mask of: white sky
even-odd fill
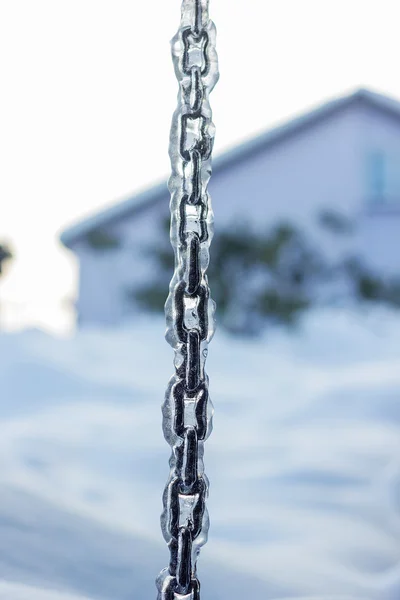
[[[171,116],[175,106],[177,87],[170,57],[169,42],[179,23],[180,0],[0,0],[0,239],[12,242],[17,258],[0,282],[1,320],[3,328],[43,326],[59,332],[68,329],[73,319],[67,302],[75,293],[76,267],[70,254],[63,250],[57,240],[58,231],[74,221],[169,174],[167,148]],[[362,85],[400,98],[399,39],[400,4],[393,0],[211,0],[210,13],[217,26],[221,78],[211,97],[217,131],[215,148],[216,152],[324,100]]]

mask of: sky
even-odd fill
[[[169,169],[168,140],[171,117],[176,104],[177,86],[171,63],[169,42],[179,26],[180,0],[34,0],[0,0],[0,240],[10,242],[16,257],[0,281],[0,325],[4,330],[38,327],[61,333],[69,331],[75,322],[72,302],[77,290],[77,265],[73,256],[58,243],[59,231],[83,217],[167,177]],[[210,15],[217,25],[220,79],[211,97],[216,129],[215,154],[326,100],[362,86],[400,98],[398,22],[400,11],[397,0],[210,0]]]

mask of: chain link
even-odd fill
[[[178,105],[173,117],[169,149],[172,171],[168,186],[171,194],[171,241],[175,255],[175,268],[165,309],[167,324],[166,338],[175,351],[175,373],[169,382],[163,406],[163,429],[165,438],[172,448],[169,478],[163,495],[162,531],[170,550],[170,564],[157,578],[158,600],[200,600],[200,585],[196,575],[196,560],[201,547],[207,540],[209,522],[206,504],[208,481],[204,471],[203,457],[204,443],[211,431],[213,410],[208,391],[208,378],[204,370],[208,344],[214,332],[214,303],[210,298],[206,272],[209,259],[209,248],[213,231],[213,215],[207,187],[211,173],[211,157],[214,135],[209,95],[218,79],[218,66],[215,45],[215,27],[208,15],[208,0],[183,0],[180,29],[171,42],[174,67],[179,84]]]

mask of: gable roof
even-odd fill
[[[272,146],[305,129],[314,125],[349,106],[359,103],[364,103],[390,116],[400,119],[400,102],[367,89],[361,88],[350,94],[329,101],[308,112],[277,127],[268,130],[246,142],[241,144],[213,159],[213,173],[215,174],[237,163],[250,158],[255,154]],[[61,233],[60,240],[65,246],[70,248],[91,231],[123,218],[127,215],[131,216],[164,199],[168,192],[166,181],[148,189],[142,193],[136,194],[121,202],[116,203],[66,229]]]

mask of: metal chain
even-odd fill
[[[213,215],[207,187],[211,173],[211,157],[214,135],[209,95],[218,79],[218,67],[215,46],[216,29],[208,14],[208,0],[183,0],[180,28],[171,42],[175,72],[179,82],[178,105],[172,120],[169,151],[172,171],[168,185],[171,196],[171,240],[175,256],[175,268],[165,309],[167,325],[166,339],[175,350],[175,373],[169,382],[163,406],[163,433],[172,448],[169,477],[163,496],[164,509],[161,518],[162,532],[170,550],[170,564],[157,578],[158,600],[200,600],[200,585],[196,575],[196,560],[202,546],[207,540],[209,521],[205,503],[208,493],[208,480],[204,472],[203,446],[212,429],[212,407],[208,391],[208,378],[204,370],[208,344],[214,332],[214,303],[210,297],[206,272],[209,260],[209,247],[213,231]]]

